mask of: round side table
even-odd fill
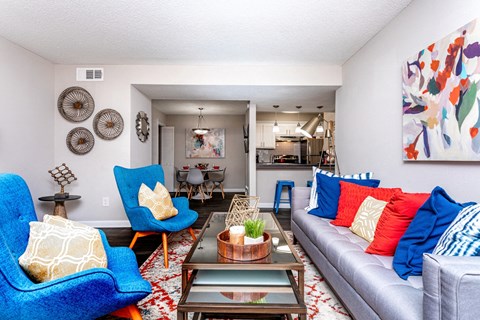
[[[66,201],[77,200],[81,198],[81,196],[77,195],[69,195],[69,197],[67,198],[56,198],[53,196],[46,196],[38,198],[41,201],[54,201],[55,203],[54,212],[53,210],[53,215],[60,216],[64,218],[68,219],[64,203]]]

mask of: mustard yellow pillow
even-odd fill
[[[73,230],[95,230],[94,228],[84,224],[58,216],[55,216],[47,214],[43,216],[43,222],[49,224],[54,225],[68,229]]]
[[[370,196],[368,196],[362,203],[359,208],[357,212],[353,222],[350,228],[351,231],[369,242],[372,242],[374,237],[376,226],[381,215],[384,209],[388,202],[376,199]]]
[[[93,268],[103,268],[107,267],[107,259],[101,237],[98,230],[91,228],[91,230],[69,229],[55,225],[39,222],[30,222],[30,234],[26,250],[19,258],[19,264],[34,281],[43,282],[54,280],[74,273]]]
[[[139,205],[147,207],[152,213],[154,217],[158,220],[164,220],[174,216],[178,214],[178,210],[174,207],[168,190],[160,183],[158,181],[153,192],[149,187],[142,183],[139,192],[138,197]]]

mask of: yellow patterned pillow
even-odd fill
[[[87,230],[74,230],[40,222],[30,222],[30,235],[26,250],[19,258],[19,264],[32,279],[38,282],[44,282],[60,278],[77,272],[94,268],[103,268],[107,267],[107,259],[100,234],[97,229]]]
[[[73,230],[95,230],[94,228],[84,224],[58,216],[55,216],[47,214],[43,216],[43,222],[49,224],[54,225],[68,229]]]
[[[369,242],[372,242],[374,237],[376,226],[381,215],[384,209],[388,202],[376,199],[370,196],[368,196],[362,203],[359,208],[357,212],[353,222],[350,228],[351,231]]]
[[[157,220],[164,220],[168,218],[172,217],[178,214],[178,210],[174,207],[168,190],[160,183],[158,181],[153,192],[149,187],[142,183],[139,192],[138,197],[139,205],[149,208],[152,213]]]

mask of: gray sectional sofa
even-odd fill
[[[308,204],[311,188],[303,187],[295,187],[292,196],[291,225],[295,240],[299,242],[353,318],[361,320],[366,319],[402,319],[406,320],[423,319],[480,319],[480,257],[455,257],[424,255],[424,276],[410,276],[407,281],[401,279],[392,268],[393,257],[368,254],[364,252],[369,243],[352,233],[348,228],[330,225],[330,220],[308,214],[304,209]]]

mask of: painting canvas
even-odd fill
[[[480,37],[479,22],[478,18],[464,26],[437,42],[433,43],[410,58],[402,65],[403,89],[403,159],[414,161],[424,160],[451,161],[480,161],[480,136],[479,132],[480,124],[480,98],[478,94],[480,75]]]
[[[186,132],[186,158],[225,158],[225,128],[216,128],[211,130],[207,133],[202,135],[196,134],[191,130],[187,129]]]

